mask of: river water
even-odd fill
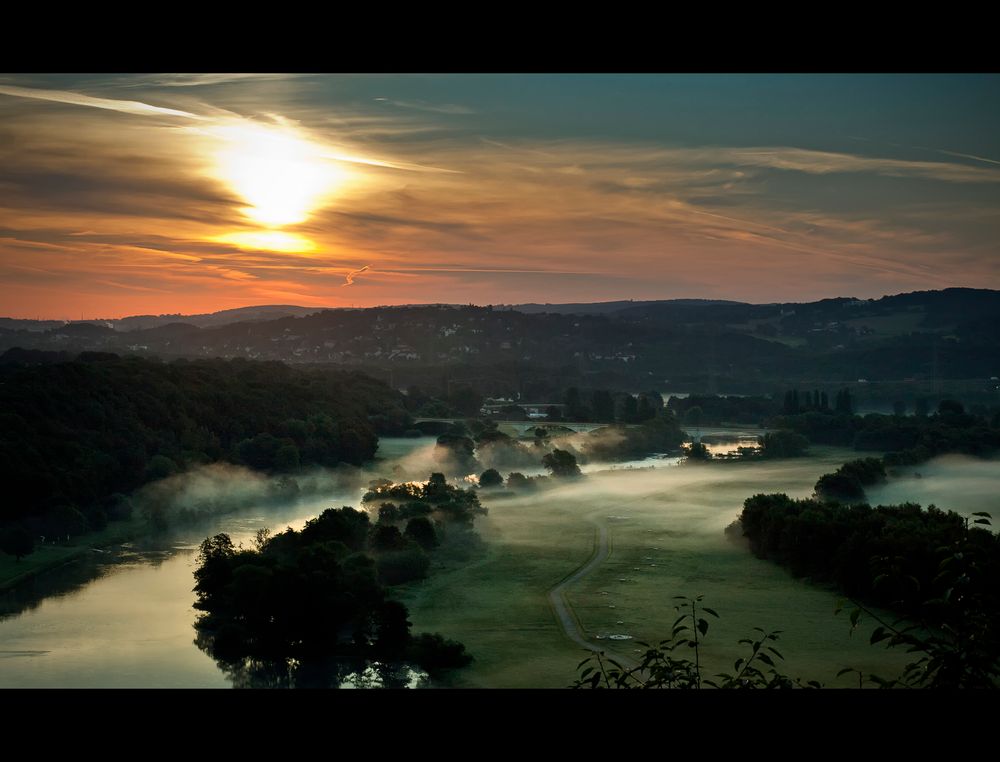
[[[265,527],[279,532],[288,526],[297,529],[327,508],[359,504],[362,490],[346,488],[284,505],[255,505],[173,533],[170,539],[157,546],[140,545],[111,549],[38,577],[28,589],[19,591],[16,608],[28,608],[0,620],[0,687],[228,687],[231,683],[212,659],[195,645],[194,579],[199,543],[207,536],[224,531],[238,544],[250,545],[257,530]],[[415,453],[426,452],[435,439],[425,437],[412,439],[382,439],[379,451],[380,459],[366,469],[374,476],[391,476],[393,467],[413,459]]]
[[[34,588],[19,592],[21,612],[0,619],[0,687],[229,687],[232,683],[212,659],[195,645],[193,576],[199,544],[204,537],[224,531],[237,543],[251,544],[255,532],[263,526],[279,532],[287,526],[297,529],[326,508],[359,504],[361,490],[354,485],[283,505],[251,506],[188,529],[182,529],[158,546],[126,546],[107,553],[94,552],[91,557],[35,579]],[[430,470],[429,450],[434,438],[381,440],[380,459],[366,469],[372,476],[412,477]],[[913,487],[929,490],[939,480],[927,479],[892,488],[892,498],[906,498]],[[621,468],[671,467],[677,460],[656,457],[617,466]],[[995,485],[996,468],[962,462],[962,466],[980,477]],[[979,494],[967,507],[973,510],[983,507]]]

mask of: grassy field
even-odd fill
[[[401,590],[399,596],[409,607],[415,632],[436,631],[464,643],[476,659],[472,667],[455,676],[452,685],[467,687],[560,687],[570,684],[581,650],[566,638],[553,615],[547,597],[548,590],[589,557],[594,545],[594,526],[578,518],[572,506],[564,503],[538,504],[522,500],[487,501],[491,515],[475,522],[487,544],[483,556],[469,564],[435,569],[429,579]]]
[[[746,497],[759,492],[783,491],[795,496],[808,496],[817,478],[854,456],[851,451],[816,447],[812,458],[766,463],[729,463],[591,474],[581,481],[528,497],[488,501],[490,516],[477,522],[489,550],[473,564],[435,570],[430,579],[402,590],[401,597],[408,606],[415,631],[437,631],[464,642],[477,661],[454,680],[454,685],[484,687],[562,687],[571,683],[584,651],[564,635],[546,597],[548,591],[590,558],[594,548],[596,523],[608,526],[611,551],[607,561],[569,590],[568,599],[587,636],[618,634],[656,641],[668,635],[675,616],[673,595],[705,595],[705,603],[719,611],[722,619],[712,622],[704,655],[711,673],[730,666],[741,651],[737,639],[753,634],[753,627],[784,631],[777,646],[786,657],[782,672],[833,686],[851,686],[850,677],[835,678],[838,669],[847,666],[894,676],[907,657],[868,645],[869,626],[850,636],[847,616],[834,617],[837,594],[795,579],[777,566],[754,558],[742,544],[728,540],[723,529],[736,518]],[[627,655],[637,648],[632,642],[594,640]]]

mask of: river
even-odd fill
[[[104,553],[95,551],[91,557],[39,577],[27,593],[27,608],[0,621],[0,687],[219,687],[228,687],[232,683],[212,659],[195,645],[193,576],[199,543],[207,536],[225,531],[237,543],[250,544],[256,531],[263,527],[279,531],[288,526],[297,528],[329,506],[358,505],[361,493],[358,487],[344,489],[278,506],[252,506],[178,532],[159,546],[127,546]],[[380,459],[366,469],[373,477],[428,472],[431,438],[381,440]],[[929,493],[939,479],[926,478],[892,486],[893,499],[907,498],[909,486]],[[657,457],[618,467],[672,467],[677,460]],[[961,462],[963,469],[994,482],[995,468]],[[943,476],[956,465],[947,462],[942,466],[926,468],[924,476]],[[983,507],[978,494],[965,510]],[[738,501],[731,510],[738,513]]]

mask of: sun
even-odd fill
[[[214,153],[215,173],[249,204],[242,212],[253,222],[270,228],[275,228],[302,223],[344,183],[349,173],[325,156],[326,148],[311,141],[291,124],[265,125],[243,120],[210,128],[209,133],[220,141]]]
[[[212,241],[233,245],[243,249],[257,249],[285,253],[311,253],[317,248],[315,243],[301,235],[274,230],[265,230],[261,231],[248,231],[229,233],[213,237]]]

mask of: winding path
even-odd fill
[[[595,550],[590,560],[551,589],[547,596],[567,637],[587,650],[594,652],[605,652],[612,650],[607,647],[595,645],[583,636],[579,622],[565,596],[566,588],[582,579],[608,558],[610,553],[607,526],[591,518],[588,519],[596,526],[598,536]],[[616,652],[615,656],[618,662],[628,669],[638,665],[634,660]]]
[[[575,642],[587,649],[593,651],[598,651],[602,650],[585,639],[582,635],[577,621],[565,596],[565,589],[570,585],[582,579],[607,558],[609,554],[607,527],[591,519],[598,531],[598,541],[594,553],[589,561],[550,590],[548,597],[567,636]]]

